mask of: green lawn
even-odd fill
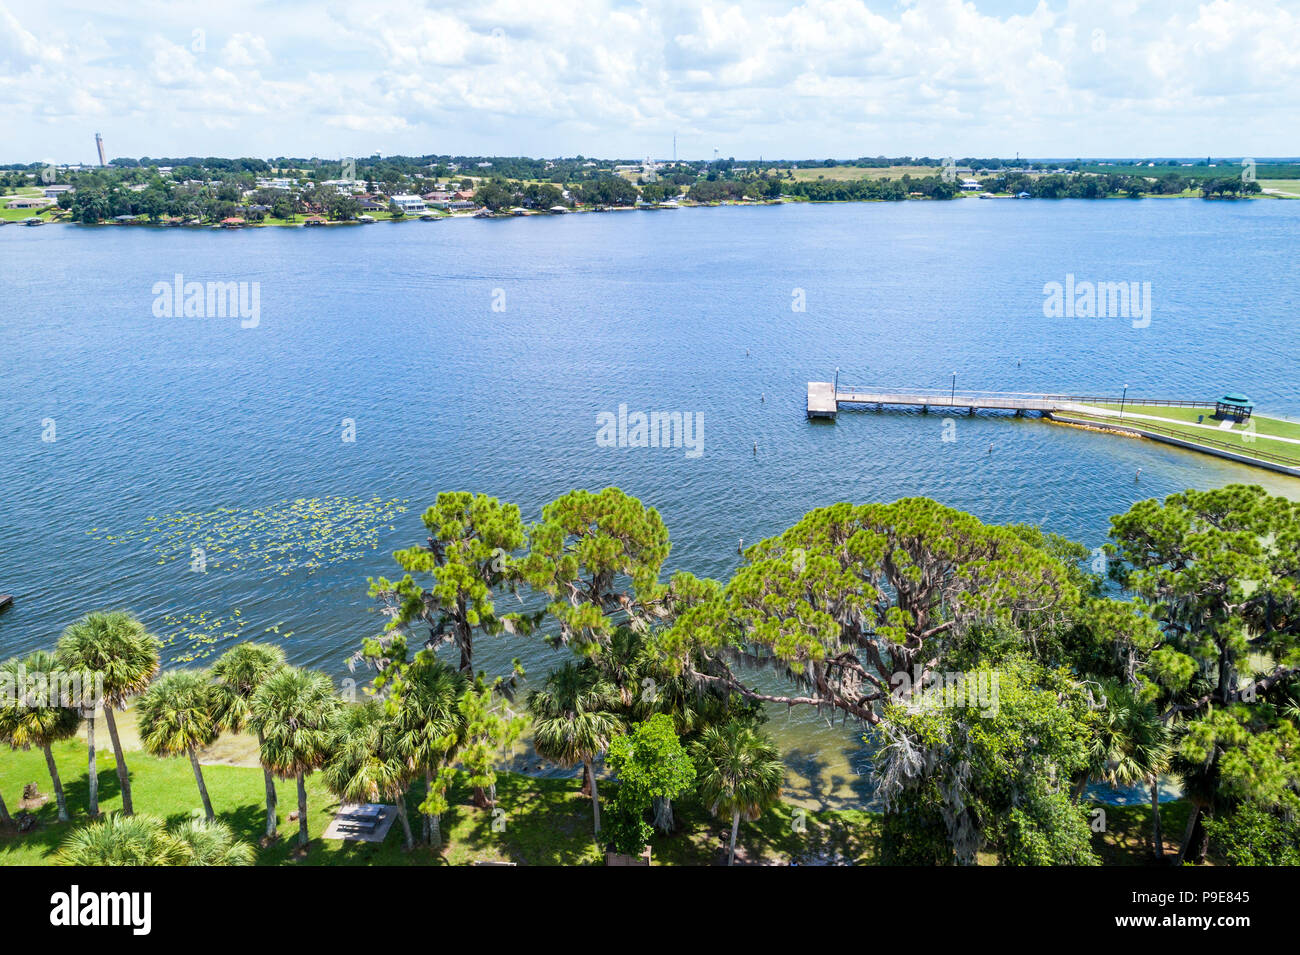
[[[1226,443],[1234,452],[1250,455],[1252,451],[1264,451],[1300,465],[1300,444],[1272,439],[1276,437],[1300,439],[1300,423],[1258,415],[1252,416],[1253,432],[1247,423],[1234,423],[1231,429],[1219,430],[1211,408],[1135,405],[1125,405],[1125,422],[1133,427],[1154,426],[1189,440],[1203,442],[1214,448]],[[1118,417],[1094,416],[1065,412],[1070,415],[1101,424],[1120,424]],[[1119,403],[1095,406],[1118,412]],[[1197,417],[1202,415],[1208,428],[1196,426]]]
[[[444,845],[438,853],[424,846],[405,853],[397,823],[380,845],[320,839],[339,804],[315,776],[308,778],[309,830],[312,838],[305,856],[296,853],[297,824],[286,819],[297,803],[293,782],[278,783],[281,840],[258,851],[258,865],[464,865],[479,862],[512,862],[522,865],[600,865],[604,854],[592,836],[591,803],[580,792],[577,779],[540,779],[502,772],[498,785],[498,814],[472,807],[470,789],[462,783],[452,791],[453,808],[442,818]],[[879,816],[858,810],[806,812],[784,802],[752,822],[742,822],[738,844],[738,861],[764,864],[874,863],[879,832]],[[58,744],[54,750],[73,817],[72,823],[58,823],[52,797],[34,811],[38,827],[29,833],[0,832],[0,865],[48,865],[69,828],[86,823],[85,742],[77,739]],[[156,814],[174,824],[196,813],[201,805],[187,759],[157,759],[137,750],[130,718],[122,726],[137,812]],[[652,857],[657,865],[711,865],[724,863],[730,821],[713,818],[692,798],[675,803],[678,832],[652,840]],[[210,763],[203,771],[216,812],[244,840],[255,844],[265,829],[263,777],[260,768]],[[1095,848],[1108,864],[1145,865],[1150,807],[1107,807],[1108,831],[1095,837]],[[51,790],[42,752],[34,750],[0,753],[0,790],[12,815],[18,813],[24,784],[34,782],[43,795]],[[121,801],[113,754],[104,730],[98,757],[100,806],[105,813],[120,809]],[[1163,817],[1167,837],[1177,839],[1187,818],[1185,803],[1168,804]],[[209,751],[210,758],[236,760],[247,756],[247,742],[235,736]],[[416,784],[407,801],[417,839],[420,831],[416,812],[423,784]],[[616,787],[608,782],[602,785],[602,804],[606,806]]]
[[[469,788],[460,784],[452,793],[453,808],[443,817],[444,846],[440,853],[421,847],[410,853],[403,851],[397,823],[381,845],[320,839],[339,804],[315,776],[308,778],[309,829],[312,839],[305,857],[295,854],[297,825],[286,818],[296,806],[296,789],[292,781],[278,783],[281,840],[258,852],[258,865],[463,865],[481,861],[514,862],[523,865],[574,865],[603,863],[603,852],[593,839],[591,801],[581,795],[577,779],[540,779],[504,772],[498,784],[499,815],[472,807]],[[870,860],[876,817],[864,812],[801,813],[785,803],[752,823],[742,823],[739,845],[745,859],[769,862],[830,858],[859,861]],[[54,749],[74,822],[58,823],[52,797],[35,811],[39,826],[29,834],[0,833],[0,865],[48,865],[69,828],[86,823],[86,751],[82,739],[60,742]],[[130,720],[122,720],[136,811],[160,816],[174,823],[193,815],[201,805],[187,759],[158,759],[135,749]],[[245,840],[255,844],[265,829],[263,776],[257,767],[205,764],[203,773],[217,814]],[[699,806],[687,800],[678,805],[679,833],[653,841],[652,856],[662,864],[712,864],[720,861],[729,833],[729,821],[713,819]],[[12,815],[18,813],[24,784],[34,781],[43,795],[52,792],[42,753],[34,750],[0,753],[0,790]],[[107,733],[101,728],[97,754],[101,811],[112,812],[121,808],[119,785]],[[407,801],[418,840],[417,810],[423,786],[417,783]],[[214,758],[238,758],[241,744],[215,751]],[[615,787],[601,786],[605,805]]]
[[[1204,416],[1203,424],[1207,424],[1217,429],[1220,422],[1212,417],[1213,409],[1207,408],[1126,404],[1124,409],[1126,414],[1131,413],[1161,417],[1173,422],[1197,422],[1198,417]],[[1255,414],[1250,420],[1254,422],[1255,433],[1260,436],[1272,435],[1300,439],[1300,422],[1292,421]],[[1239,434],[1250,430],[1248,423],[1233,423],[1231,430],[1223,433]],[[1100,404],[1095,406],[1119,411],[1119,403],[1111,404]]]
[[[24,220],[33,216],[38,216],[48,221],[52,214],[61,211],[54,205],[40,209],[10,209],[7,205],[0,209],[0,217],[11,222]]]
[[[1093,849],[1100,856],[1103,865],[1133,866],[1150,864],[1151,809],[1148,803],[1134,805],[1105,807],[1105,832],[1093,834]],[[1166,855],[1176,855],[1188,820],[1190,804],[1183,800],[1161,803],[1161,833]]]
[[[1261,189],[1275,189],[1291,197],[1300,198],[1300,180],[1288,179],[1260,179],[1259,182]]]

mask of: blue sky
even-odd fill
[[[743,3],[684,0],[499,0],[185,3],[141,0],[112,11],[102,3],[0,1],[0,161],[91,161],[96,130],[103,133],[110,156],[247,155],[336,156],[402,153],[573,155],[666,158],[676,132],[678,155],[788,158],[873,155],[1192,156],[1300,155],[1296,90],[1300,89],[1300,0],[1040,0],[759,0]]]

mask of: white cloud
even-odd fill
[[[265,39],[261,36],[248,33],[240,33],[231,37],[224,46],[222,53],[225,64],[233,69],[259,67],[272,62]]]
[[[250,0],[233,0],[215,8],[148,1],[127,13],[0,1],[0,93],[9,110],[4,161],[16,161],[57,148],[82,159],[96,127],[121,154],[355,154],[375,152],[471,152],[618,155],[666,154],[676,130],[683,154],[782,157],[879,154],[980,155],[1294,154],[1293,92],[1300,77],[1300,20],[1292,0],[1210,0],[1195,6],[1176,0],[1044,0],[1016,15],[993,11],[985,0],[763,0],[745,4],[723,0],[580,0],[558,5],[528,0],[447,0],[432,8],[417,0],[267,8]]]

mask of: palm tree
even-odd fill
[[[266,679],[255,692],[250,705],[250,720],[261,732],[260,759],[264,767],[282,779],[295,778],[297,784],[299,823],[299,847],[305,847],[309,841],[305,776],[320,768],[328,758],[333,737],[333,725],[338,713],[339,702],[328,677],[321,673],[286,666]]]
[[[162,820],[146,814],[134,818],[115,813],[103,819],[69,833],[62,844],[56,858],[59,864],[71,866],[154,866],[179,864],[177,846],[169,840]]]
[[[611,637],[610,644],[592,662],[605,682],[619,689],[618,715],[627,723],[641,722],[660,712],[670,717],[679,736],[689,736],[707,724],[726,722],[730,716],[727,697],[672,672],[650,651],[645,633],[630,626],[618,626]],[[652,801],[652,817],[656,829],[662,833],[671,833],[675,827],[671,798],[656,795]]]
[[[60,700],[34,697],[19,680],[20,668],[27,674],[49,675],[58,670],[54,655],[39,650],[20,662],[16,657],[0,665],[0,672],[12,679],[19,692],[0,697],[0,739],[15,749],[28,749],[35,745],[43,750],[55,794],[58,820],[64,822],[70,819],[57,766],[51,748],[52,744],[75,735],[81,721],[80,713],[71,706],[60,706]]]
[[[779,799],[784,771],[778,752],[770,740],[751,726],[739,721],[733,721],[721,726],[709,726],[692,746],[692,755],[696,768],[700,794],[710,812],[718,816],[731,815],[732,821],[728,865],[733,865],[740,819],[752,821]]]
[[[102,708],[114,750],[123,803],[122,813],[129,816],[133,811],[129,776],[113,712],[115,707],[124,708],[128,698],[144,691],[158,671],[160,643],[135,617],[124,611],[92,612],[67,628],[56,644],[56,654],[62,669],[90,673],[103,680]],[[90,815],[98,815],[98,779],[95,759],[94,720],[93,708],[86,712],[89,762]]]
[[[1168,766],[1171,755],[1169,727],[1160,719],[1155,704],[1138,699],[1131,687],[1107,681],[1102,687],[1105,704],[1100,713],[1100,727],[1093,736],[1089,751],[1089,765],[1076,786],[1075,799],[1077,803],[1089,779],[1100,779],[1116,787],[1144,784],[1148,789],[1151,797],[1153,828],[1153,852],[1157,860],[1163,860],[1163,837],[1161,831],[1159,801],[1159,776]]]
[[[164,757],[188,755],[205,811],[205,817],[210,823],[215,817],[197,755],[198,749],[209,745],[217,739],[219,732],[214,716],[218,700],[209,674],[205,669],[168,672],[150,686],[139,700],[139,728],[142,744],[152,755]]]
[[[528,704],[534,718],[534,747],[540,755],[566,768],[581,764],[590,783],[595,833],[600,834],[600,812],[598,788],[593,762],[608,746],[610,739],[619,729],[619,720],[611,710],[615,702],[615,692],[589,669],[570,662],[548,675],[543,687],[530,693]]]
[[[180,825],[174,832],[168,832],[162,820],[146,814],[134,817],[115,814],[69,833],[56,856],[58,864],[69,866],[147,866],[250,865],[254,860],[254,852],[251,846],[236,839],[229,827],[219,822],[193,820]]]
[[[464,736],[465,718],[458,705],[468,686],[467,678],[428,651],[420,651],[406,672],[400,694],[393,702],[396,744],[414,769],[423,773],[426,786],[426,799],[431,807],[439,801],[427,799],[435,791],[435,777],[445,777],[444,767],[455,755]],[[425,841],[434,846],[441,844],[440,814],[430,808],[423,812]]]
[[[256,854],[253,846],[236,838],[230,827],[220,821],[191,819],[181,824],[168,835],[176,845],[182,861],[178,864],[190,866],[245,866],[253,864]]]
[[[406,807],[406,793],[415,770],[399,750],[395,721],[387,712],[384,704],[376,700],[369,700],[358,705],[345,707],[336,723],[333,753],[322,769],[322,775],[329,789],[343,801],[357,803],[394,802],[403,828],[404,847],[409,851],[414,845]]]
[[[237,645],[218,658],[212,669],[217,682],[218,702],[217,722],[222,731],[241,732],[251,723],[251,701],[256,691],[265,680],[285,665],[285,655],[280,647],[269,644],[248,642]],[[277,835],[277,794],[273,774],[263,766],[267,809],[266,836],[269,841]],[[264,741],[261,729],[255,726],[260,750]]]
[[[1204,823],[1215,807],[1220,771],[1217,761],[1221,754],[1221,750],[1217,746],[1207,762],[1194,762],[1177,752],[1173,762],[1173,768],[1181,778],[1184,799],[1191,805],[1188,821],[1181,839],[1179,852],[1173,864],[1181,866],[1189,859],[1196,864],[1202,863],[1208,846],[1208,830]]]

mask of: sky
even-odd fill
[[[1294,156],[1300,153],[1300,0],[773,0],[740,3],[710,0],[351,0],[91,3],[0,0],[0,162],[92,162],[95,132],[102,132],[109,157],[184,156],[338,157],[383,154],[513,155],[667,159],[686,158],[786,159],[871,156],[1074,157]]]

